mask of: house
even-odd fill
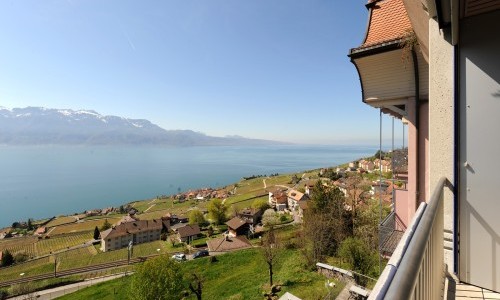
[[[311,197],[312,191],[318,180],[309,180],[304,184],[305,194],[309,197]]]
[[[304,194],[296,190],[292,189],[288,192],[287,196],[288,200],[288,206],[290,210],[290,211],[294,211],[298,209],[298,202],[302,201],[306,201],[308,199],[307,195]]]
[[[250,223],[247,222],[239,217],[235,217],[226,222],[226,224],[228,227],[228,235],[230,236],[234,236],[247,235],[249,231],[250,227]]]
[[[40,226],[42,227],[37,228],[35,232],[34,231],[34,235],[40,236],[46,233],[46,227],[44,226]]]
[[[402,121],[408,133],[405,143],[408,147],[407,166],[408,180],[405,191],[395,195],[395,209],[391,213],[407,226],[415,226],[397,246],[401,251],[395,251],[394,265],[384,271],[370,295],[370,299],[442,299],[447,297],[442,288],[444,282],[450,288],[471,283],[471,292],[479,296],[481,288],[500,293],[500,260],[498,256],[500,229],[500,201],[495,201],[497,193],[496,173],[500,166],[500,161],[495,158],[500,151],[500,144],[488,134],[500,126],[498,115],[500,108],[500,40],[498,36],[498,21],[500,17],[500,1],[448,0],[413,1],[409,0],[370,0],[366,5],[369,14],[367,30],[362,44],[349,51],[349,56],[359,76],[363,102]],[[426,291],[425,296],[415,291]],[[454,277],[460,282],[452,283]],[[455,296],[461,295],[457,288]]]
[[[135,222],[139,220],[140,219],[133,215],[128,214],[124,216],[115,224],[119,225],[124,223]]]
[[[238,212],[237,215],[239,218],[252,225],[255,226],[261,221],[263,212],[259,209],[251,208],[244,208],[244,209]]]
[[[269,205],[277,211],[283,211],[288,208],[287,207],[288,200],[285,191],[287,190],[279,189],[274,189],[276,190],[269,191],[269,199],[268,201]]]
[[[177,229],[177,236],[179,241],[182,242],[189,244],[194,240],[197,239],[201,232],[199,227],[196,223],[195,225],[186,225]]]
[[[101,232],[101,251],[107,251],[116,250],[127,246],[131,240],[133,244],[145,243],[161,239],[160,238],[162,224],[161,220],[139,220],[139,221],[123,223]]]
[[[298,213],[297,215],[302,219],[304,215],[304,213],[308,208],[308,201],[300,201],[298,204]]]
[[[364,159],[359,161],[359,167],[363,169],[368,172],[372,172],[374,169],[374,163],[372,161],[364,160]]]
[[[215,238],[207,240],[207,245],[210,252],[226,252],[230,251],[243,249],[247,248],[251,248],[252,246],[248,240],[245,236],[231,236],[227,235],[219,238]]]

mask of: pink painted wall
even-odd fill
[[[397,224],[395,229],[403,231],[407,228],[412,216],[409,215],[408,204],[408,190],[402,190],[396,189],[394,190],[394,194],[395,212],[397,217],[401,220],[404,225],[405,228],[401,228]]]

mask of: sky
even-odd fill
[[[379,145],[379,111],[362,103],[359,79],[354,66],[347,56],[349,49],[360,45],[363,39],[368,15],[364,0],[224,0],[129,1],[121,0],[12,1],[5,0],[0,3],[0,105],[8,108],[34,106],[53,108],[92,109],[102,114],[149,120],[165,129],[189,129],[215,136],[231,135],[309,144],[360,144]],[[390,117],[384,117],[384,141],[390,138]],[[402,125],[397,121],[396,138],[401,139]]]

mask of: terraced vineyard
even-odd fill
[[[21,237],[17,238],[5,239],[0,241],[0,251],[8,250],[14,255],[19,253],[23,253],[31,257],[37,256],[36,254],[35,243],[39,240],[35,237],[29,236],[31,237]]]
[[[121,217],[110,217],[108,218],[91,220],[77,223],[70,224],[68,225],[58,226],[49,234],[53,236],[66,233],[86,231],[93,231],[96,226],[99,228],[103,225],[106,219],[107,219],[109,223],[113,224],[117,222],[120,218]]]
[[[61,217],[58,217],[47,224],[46,223],[46,227],[51,227],[58,226],[64,224],[73,223],[77,221],[76,217],[70,216],[65,216]]]
[[[85,232],[80,232],[72,234],[59,235],[48,239],[39,239],[35,237],[24,237],[7,239],[0,241],[0,251],[8,250],[13,254],[23,253],[32,258],[46,255],[72,247],[77,246],[89,241],[93,238],[93,231],[87,231]]]
[[[72,247],[80,245],[93,239],[93,231],[89,231],[85,232],[79,232],[75,234],[60,235],[46,239],[39,240],[35,245],[37,256],[41,256],[66,249]]]
[[[89,246],[64,252],[56,255],[58,262],[58,271],[71,269],[93,265],[123,260],[127,260],[128,254],[126,248],[118,250],[105,252],[96,251],[95,246]],[[133,258],[142,257],[157,254],[164,254],[169,252],[164,241],[157,241],[149,243],[135,245],[133,249]],[[160,252],[156,250],[160,248]]]

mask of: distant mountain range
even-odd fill
[[[249,139],[238,136],[214,137],[190,130],[166,130],[144,119],[131,119],[115,116],[104,116],[92,110],[51,109],[39,107],[15,108],[11,109],[0,107],[0,144],[10,145],[143,145],[190,146],[217,145],[260,145],[285,144],[280,142],[256,139]]]

